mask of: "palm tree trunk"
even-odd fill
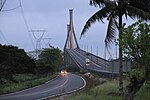
[[[122,55],[122,42],[121,44],[122,38],[122,15],[120,15],[119,18],[119,93],[122,94],[123,94],[123,68]]]

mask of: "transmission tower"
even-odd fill
[[[2,7],[3,9],[5,2],[6,4],[6,0],[0,0],[0,11],[2,11]]]
[[[42,38],[43,41],[45,45],[45,48],[48,48],[49,47],[51,38]]]
[[[36,43],[35,51],[36,55],[35,53],[35,58],[38,59],[38,56],[41,50],[41,41],[43,37],[45,32],[48,32],[45,30],[31,30],[28,32],[32,32],[34,39],[35,37]],[[41,35],[36,35],[39,34]]]

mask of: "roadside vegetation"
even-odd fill
[[[14,92],[25,89],[33,87],[38,85],[43,84],[48,81],[56,77],[58,74],[54,74],[49,76],[38,76],[21,74],[19,75],[17,75],[14,80],[14,81],[7,80],[3,80],[3,85],[1,82],[0,87],[0,94],[4,94]]]
[[[150,100],[150,94],[149,96],[150,90],[150,82],[149,84],[150,78],[150,62],[149,64],[150,58],[150,25],[147,23],[140,20],[127,27],[124,26],[123,31],[123,40],[119,40],[122,44],[124,57],[126,57],[132,59],[132,65],[131,69],[128,73],[124,74],[123,81],[124,85],[123,87],[124,89],[123,94],[118,93],[118,80],[115,80],[107,79],[107,81],[96,84],[100,77],[100,75],[98,79],[91,81],[96,78],[94,77],[93,77],[89,80],[86,79],[88,78],[85,78],[88,84],[92,84],[91,85],[89,88],[83,89],[83,92],[76,93],[72,95],[66,97],[67,100]]]
[[[118,91],[119,89],[119,94],[122,95],[124,94],[123,83],[123,47],[122,41],[124,40],[123,33],[124,35],[123,28],[125,24],[127,22],[123,20],[123,17],[127,18],[126,19],[130,18],[134,20],[138,20],[137,19],[144,21],[150,21],[150,0],[89,0],[89,4],[92,6],[99,8],[99,10],[95,13],[87,20],[81,33],[81,36],[83,36],[92,25],[93,24],[97,21],[98,22],[102,22],[103,24],[105,20],[103,19],[107,19],[108,23],[108,26],[105,41],[105,46],[108,47],[112,44],[110,43],[114,43],[114,41],[117,37],[116,33],[117,34],[118,34],[119,41],[118,47],[119,45],[119,80]],[[130,97],[126,100],[130,100],[136,92],[135,88],[133,91],[132,91],[129,92],[132,94],[127,96]],[[134,88],[130,89],[132,90]],[[137,87],[136,89],[138,90]],[[142,65],[141,67],[143,67]],[[132,93],[130,92],[134,92]]]
[[[0,94],[3,94],[18,91],[23,89],[30,88],[34,86],[42,84],[55,77],[58,75],[57,73],[60,69],[62,66],[62,55],[61,50],[60,50],[57,48],[52,48],[44,49],[39,56],[39,58],[40,59],[36,60],[28,56],[24,50],[14,46],[9,45],[9,46],[0,44]]]
[[[87,87],[83,90],[78,93],[75,93],[71,95],[64,97],[65,99],[63,100],[124,100],[123,97],[124,96],[118,95],[117,91],[118,93],[118,87],[117,89],[118,85],[117,86],[118,82],[117,80],[113,80],[107,79],[108,80],[103,83],[100,82],[99,84],[97,80],[96,83],[98,83],[94,86]],[[150,84],[145,83],[143,87],[140,90],[135,96],[134,100],[150,100],[150,95],[149,97],[150,89]],[[95,83],[95,81],[93,81],[90,80],[86,82],[90,82],[89,83],[94,85]],[[124,80],[124,84],[127,85],[128,83],[127,79],[125,82]],[[56,99],[54,100],[58,100],[60,99]]]

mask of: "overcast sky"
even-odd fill
[[[73,21],[75,32],[80,48],[85,49],[83,48],[88,47],[88,51],[91,52],[91,46],[92,48],[92,52],[96,53],[97,51],[97,46],[98,48],[98,54],[102,57],[104,57],[104,40],[106,33],[107,25],[107,21],[105,21],[106,23],[105,24],[99,23],[93,24],[92,26],[85,35],[80,39],[79,39],[81,31],[82,30],[84,25],[88,18],[98,10],[98,8],[93,7],[89,5],[89,0],[21,0],[21,4],[24,12],[24,17],[20,7],[17,6],[21,5],[20,4],[19,0],[7,0],[3,10],[6,10],[18,7],[18,8],[14,10],[0,12],[0,43],[3,44],[8,44],[16,45],[28,51],[34,50],[35,48],[36,41],[31,32],[27,32],[30,30],[44,30],[48,31],[44,34],[43,38],[51,38],[50,43],[55,47],[59,47],[62,51],[63,49],[67,35],[67,25],[69,22],[69,9],[73,9]],[[116,50],[114,45],[112,45],[111,53],[114,58],[115,58],[116,53],[115,55]],[[49,42],[46,39],[45,41],[41,41],[41,45],[42,47],[46,47],[45,43]],[[40,37],[42,33],[35,33],[36,37]]]

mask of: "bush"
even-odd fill
[[[35,73],[35,65],[34,60],[29,57],[23,49],[19,49],[18,47],[11,46],[1,45],[0,43],[0,52],[1,50],[0,55],[0,79],[3,78],[9,79],[13,79],[13,77],[12,76],[16,74],[20,74],[24,73],[33,74]]]
[[[22,82],[31,80],[36,78],[37,77],[31,74],[18,74],[13,76],[13,81],[18,82]]]

